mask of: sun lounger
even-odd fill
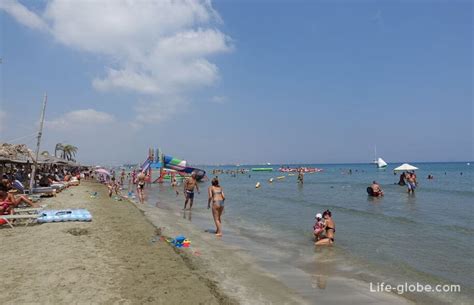
[[[33,194],[42,194],[51,193],[55,192],[54,188],[50,187],[36,187],[38,188],[33,188],[32,191]]]
[[[37,208],[17,208],[13,209],[13,211],[16,215],[27,214],[37,214],[39,213],[44,209],[41,207]]]
[[[54,188],[50,187],[40,187],[36,188],[33,188],[31,192],[27,191],[25,191],[25,193],[30,195],[31,197],[31,194],[35,194],[43,196],[54,196],[56,195],[56,191]]]
[[[0,215],[0,219],[1,219],[5,220],[8,225],[12,228],[14,228],[13,223],[13,221],[20,221],[25,223],[25,227],[29,225],[31,223],[35,222],[36,220],[39,216],[38,214],[15,214],[13,215]]]
[[[55,183],[51,185],[51,188],[55,189],[56,191],[60,191],[66,188],[67,186],[66,184],[60,183]]]

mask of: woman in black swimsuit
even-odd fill
[[[325,228],[324,226],[325,234],[326,236],[315,243],[315,245],[331,245],[334,243],[335,231],[335,224],[333,220],[332,219],[332,215],[330,211],[326,210],[322,215],[325,220]]]

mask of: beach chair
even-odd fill
[[[50,187],[36,187],[38,188],[33,188],[30,192],[29,190],[25,190],[25,194],[32,195],[36,194],[41,196],[48,195],[54,196],[56,195],[56,191],[54,188]]]
[[[38,214],[44,209],[41,207],[38,208],[14,208],[13,211],[15,215],[25,215],[23,214],[29,215],[34,214],[32,215]]]
[[[39,216],[38,214],[14,214],[12,215],[0,215],[0,219],[3,219],[12,229],[14,228],[13,224],[14,220],[16,224],[16,221],[24,222],[25,223],[25,227],[29,225],[30,224],[35,222]]]

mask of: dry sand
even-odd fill
[[[177,254],[175,250],[157,236],[157,231],[134,205],[126,201],[117,201],[109,199],[103,186],[89,182],[83,182],[80,186],[67,189],[54,198],[44,200],[49,209],[76,208],[87,208],[93,215],[93,222],[66,222],[32,225],[27,227],[19,226],[12,229],[7,226],[0,226],[1,262],[0,275],[2,286],[0,297],[0,304],[190,304],[237,304],[235,300],[226,296],[206,274],[206,270],[195,266],[186,256]],[[99,192],[98,198],[91,198],[89,192]]]

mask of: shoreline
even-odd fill
[[[117,201],[108,198],[106,189],[103,185],[83,180],[80,186],[68,188],[53,198],[46,199],[42,203],[48,205],[46,209],[88,208],[93,217],[92,222],[67,222],[38,224],[27,226],[17,226],[13,229],[5,226],[0,227],[0,238],[2,242],[2,254],[7,262],[0,270],[4,293],[0,294],[0,304],[69,304],[73,303],[128,304],[238,304],[235,300],[227,296],[207,274],[205,270],[193,266],[182,255],[178,255],[166,242],[158,241],[156,228],[144,217],[142,212],[127,201]],[[91,198],[90,193],[98,192],[97,198]]]
[[[363,281],[334,274],[332,278],[333,285],[331,289],[317,291],[318,297],[316,300],[310,295],[314,294],[315,285],[311,278],[299,271],[282,265],[272,257],[264,258],[263,265],[260,257],[254,257],[252,251],[244,247],[243,243],[235,241],[235,237],[225,234],[223,238],[217,238],[212,234],[207,233],[194,222],[188,221],[191,213],[181,211],[179,205],[176,210],[159,207],[161,198],[167,203],[169,199],[165,199],[161,195],[156,207],[149,203],[144,205],[134,202],[136,206],[152,224],[163,229],[164,235],[173,236],[183,234],[192,241],[192,247],[197,248],[200,253],[199,257],[194,257],[192,250],[187,252],[188,257],[197,265],[207,270],[212,278],[219,282],[223,291],[243,304],[365,304],[369,303],[388,304],[414,304],[408,299],[393,293],[371,293],[367,288],[368,284]],[[275,268],[266,269],[266,266],[278,265],[279,272],[275,274]],[[209,211],[209,227],[213,226]],[[197,214],[192,219],[201,216]]]
[[[67,189],[54,198],[46,198],[47,209],[88,208],[93,216],[93,222],[73,222],[49,223],[25,227],[17,226],[14,230],[4,227],[0,229],[0,239],[10,246],[3,251],[5,256],[14,260],[16,252],[29,259],[14,263],[0,272],[7,289],[13,291],[11,297],[0,296],[0,302],[5,304],[44,303],[66,304],[73,300],[88,303],[154,303],[195,304],[199,298],[206,304],[363,304],[371,303],[386,304],[414,304],[410,299],[393,293],[369,293],[366,282],[338,274],[332,274],[332,286],[328,289],[316,291],[319,297],[315,300],[310,298],[318,284],[312,278],[303,280],[306,275],[279,264],[277,260],[270,258],[266,261],[252,255],[251,250],[245,248],[245,243],[237,242],[228,236],[223,239],[216,238],[213,234],[203,232],[196,223],[192,223],[181,216],[182,212],[148,204],[142,205],[128,198],[118,201],[108,197],[106,187],[96,182],[84,181],[80,186]],[[164,240],[182,234],[192,241],[191,248],[175,248]],[[265,265],[272,266],[279,265],[277,273],[266,270]],[[97,191],[99,198],[91,198],[90,194]],[[45,277],[52,289],[43,282]],[[209,225],[212,226],[212,218],[209,214]],[[17,275],[10,281],[9,274]],[[67,272],[60,275],[61,267]],[[136,285],[143,285],[137,292]],[[50,289],[47,294],[40,291]],[[320,263],[319,268],[326,268]],[[20,281],[26,277],[25,283]]]

